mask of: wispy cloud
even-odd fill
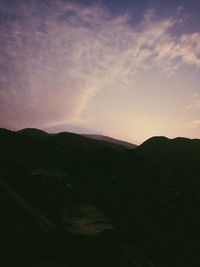
[[[186,122],[186,127],[192,128],[196,128],[200,126],[200,119],[193,119],[195,118],[199,118],[200,116],[200,95],[196,93],[197,94],[193,94],[190,99],[190,103],[185,107],[186,112],[192,117],[194,118],[190,120],[187,124]]]
[[[158,44],[155,48],[155,49],[158,54],[158,62],[162,67],[169,66],[169,64],[172,69],[176,69],[183,63],[200,67],[200,33],[195,33],[191,34],[187,34],[175,39],[170,36],[168,36]],[[167,63],[164,63],[164,60],[167,60]]]
[[[186,126],[191,128],[195,128],[200,127],[200,119],[198,120],[194,120],[188,123],[187,124]]]
[[[0,27],[1,36],[0,55],[0,100],[1,126],[16,128],[29,126],[44,127],[75,120],[81,120],[82,113],[95,95],[102,90],[119,90],[125,88],[132,90],[135,75],[144,69],[157,68],[172,74],[182,64],[194,65],[200,68],[200,33],[189,34],[177,37],[173,36],[172,31],[181,20],[169,17],[158,20],[155,15],[153,10],[147,10],[142,21],[139,25],[131,25],[129,15],[114,16],[101,6],[84,6],[74,3],[67,3],[60,0],[50,4],[46,2],[36,1],[27,4],[22,1],[21,5],[11,8],[1,2],[0,11],[3,17],[3,22]]]
[[[198,94],[193,94],[191,97],[190,103],[185,107],[185,109],[190,111],[191,110],[196,111],[200,110],[200,95]]]

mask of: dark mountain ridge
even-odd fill
[[[16,132],[23,135],[25,135],[35,137],[40,137],[40,138],[48,136],[48,135],[49,134],[44,131],[39,129],[33,128],[24,128],[26,129],[22,129]]]
[[[127,142],[116,143],[118,142],[111,142],[109,139],[105,140],[90,138],[90,136],[84,135],[68,132],[62,132],[54,134],[49,134],[41,130],[40,130],[33,128],[27,128],[16,132],[20,134],[33,137],[45,138],[48,142],[49,141],[62,145],[65,145],[75,147],[81,147],[87,149],[92,149],[96,148],[109,147],[115,149],[121,150],[127,148],[126,143]]]
[[[199,170],[199,166],[200,160],[199,161],[200,145],[200,139],[192,139],[180,137],[175,138],[171,139],[164,137],[152,137],[136,148],[137,153],[144,156],[150,160],[156,162],[161,166],[169,167],[176,171],[182,172],[184,174],[192,173]]]
[[[196,267],[200,265],[199,247],[200,233],[200,213],[199,209],[200,197],[200,187],[199,140],[191,140],[179,138],[173,140],[157,137],[151,138],[135,149],[120,148],[114,144],[108,146],[100,141],[90,139],[80,136],[63,133],[56,135],[44,135],[34,130],[26,134],[0,129],[0,168],[1,172],[0,183],[0,200],[1,216],[0,227],[1,243],[3,248],[0,263],[3,266],[65,267],[108,267],[112,266],[121,267],[150,267],[189,266]]]
[[[112,143],[121,145],[127,147],[125,148],[133,149],[137,147],[138,146],[132,143],[121,140],[106,136],[102,135],[92,134],[84,134],[85,137],[86,135],[86,137],[98,140],[106,141]]]

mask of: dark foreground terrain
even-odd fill
[[[96,140],[73,134],[65,133],[50,135],[39,130],[29,129],[18,132],[13,132],[0,129],[0,240],[1,244],[0,261],[0,266],[41,267],[155,267],[185,266],[189,267],[200,266],[200,140],[193,140],[178,138],[172,140],[162,137],[155,137],[148,140],[140,146],[134,149],[129,149],[122,145]]]

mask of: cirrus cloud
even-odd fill
[[[187,124],[186,126],[190,128],[196,128],[200,126],[200,120],[194,120],[188,123]]]
[[[186,111],[192,115],[193,119],[190,120],[186,125],[186,127],[192,128],[196,128],[200,126],[200,121],[199,117],[200,111],[200,95],[198,94],[193,94],[191,97],[189,105],[188,105],[185,107]],[[194,119],[195,118],[197,119]]]
[[[82,120],[82,115],[85,109],[95,95],[102,90],[120,90],[124,88],[132,90],[135,75],[140,71],[152,68],[157,68],[168,73],[173,73],[182,64],[194,65],[200,68],[200,33],[189,34],[177,37],[173,36],[172,31],[180,21],[178,19],[169,17],[158,20],[151,9],[146,12],[142,21],[137,25],[132,25],[128,15],[113,15],[101,6],[84,6],[73,2],[67,3],[61,0],[53,2],[28,1],[12,7],[8,6],[6,1],[1,3],[0,10],[2,21],[0,28],[1,35],[0,52],[0,109],[1,117],[0,122],[1,126],[10,128],[35,127],[46,127],[56,124],[61,124],[69,121]]]

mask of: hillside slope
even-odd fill
[[[33,128],[27,128],[19,131],[16,133],[23,135],[33,137],[43,138],[47,141],[52,142],[56,144],[64,145],[69,147],[85,149],[94,149],[98,148],[107,147],[119,150],[127,149],[126,142],[122,143],[110,142],[109,138],[106,140],[102,140],[94,138],[90,138],[90,136],[67,132],[62,132],[54,134],[49,134],[41,130]]]
[[[61,267],[65,266],[72,267],[108,267],[112,266],[121,267],[132,267],[139,266],[150,267],[189,266],[196,267],[200,265],[199,245],[200,235],[200,214],[199,210],[200,196],[200,163],[192,170],[189,164],[184,172],[180,164],[176,164],[176,155],[165,158],[166,152],[173,140],[163,146],[163,140],[153,139],[133,150],[99,146],[87,149],[87,145],[70,146],[61,140],[52,141],[52,137],[44,138],[21,134],[1,129],[0,134],[0,168],[1,172],[0,185],[0,199],[1,217],[0,226],[1,244],[3,248],[0,262],[1,266]],[[176,152],[184,159],[188,140],[181,140],[181,145],[170,150],[169,155]],[[190,151],[190,157],[198,163],[200,148],[196,144]],[[163,154],[164,160],[161,156],[157,151]],[[143,146],[148,144],[148,149]]]
[[[138,146],[134,144],[132,144],[132,143],[117,139],[102,135],[90,134],[85,134],[84,136],[88,137],[89,138],[95,139],[96,140],[100,140],[116,144],[121,145],[127,148],[132,149],[136,148]]]

